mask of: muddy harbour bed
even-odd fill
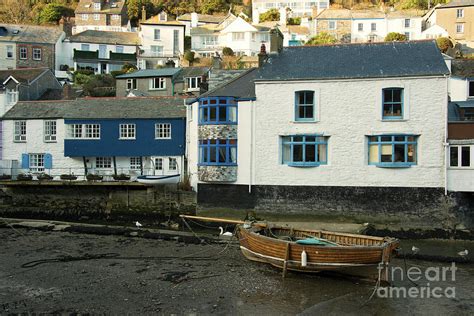
[[[474,311],[474,289],[473,282],[474,264],[456,263],[454,278],[448,269],[453,263],[394,259],[393,264],[400,269],[418,268],[421,272],[421,277],[413,283],[404,274],[395,272],[392,288],[380,288],[374,292],[374,283],[324,274],[305,274],[289,272],[284,280],[280,270],[267,265],[246,260],[240,252],[238,244],[231,242],[218,243],[204,242],[187,243],[170,240],[149,239],[126,236],[105,236],[63,232],[0,228],[0,314],[32,313],[91,314],[123,314],[230,315],[292,315],[339,314],[398,315],[420,314],[443,315],[472,315]],[[435,280],[437,270],[442,271],[443,266],[448,272],[444,279]],[[67,257],[75,260],[59,260]]]

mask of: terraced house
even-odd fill
[[[126,1],[124,0],[80,0],[75,10],[75,26],[73,29],[73,33],[79,33],[88,30],[115,31],[129,31],[131,30],[128,24],[128,19]]]
[[[447,78],[449,71],[434,41],[413,42],[375,43],[283,48],[278,54],[269,54],[267,63],[257,70],[250,70],[237,79],[197,98],[188,108],[189,144],[188,154],[192,184],[198,191],[198,201],[203,208],[224,207],[263,210],[273,212],[292,210],[300,214],[340,215],[349,216],[358,212],[375,218],[405,215],[408,219],[411,212],[424,208],[420,201],[428,201],[432,210],[439,211],[444,207],[436,202],[445,193],[446,185],[445,143],[447,138]]]
[[[0,69],[33,68],[49,68],[52,70],[59,69],[59,61],[56,56],[61,55],[61,42],[65,37],[65,33],[57,27],[51,27],[26,25],[0,24]]]
[[[95,98],[67,101],[18,102],[3,117],[3,127],[4,161],[12,161],[11,166],[17,166],[12,173],[47,173],[57,178],[63,174],[73,174],[82,178],[88,174],[99,174],[107,177],[116,174],[127,174],[133,177],[139,175],[163,175],[180,173],[183,167],[185,147],[185,109],[182,98]]]

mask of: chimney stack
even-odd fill
[[[71,100],[73,99],[72,90],[72,86],[68,83],[66,82],[63,86],[63,99],[66,100]]]
[[[141,17],[142,22],[146,20],[146,11],[145,6],[142,6]]]
[[[264,43],[262,43],[261,46],[260,51],[258,55],[258,66],[259,68],[263,66],[263,65],[266,61],[268,57],[267,53],[266,52],[266,47]]]
[[[260,14],[258,8],[254,8],[256,9],[253,12],[252,18],[252,22],[254,25],[259,24],[260,20]]]
[[[198,26],[199,18],[198,19],[198,14],[196,12],[192,12],[191,15],[191,28],[194,28]]]
[[[283,7],[279,9],[280,17],[279,24],[282,26],[286,26],[287,22],[287,14],[286,7]]]

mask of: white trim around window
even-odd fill
[[[56,142],[57,140],[57,124],[56,120],[45,120],[44,123],[44,142]]]
[[[166,78],[162,77],[158,77],[154,78],[151,78],[150,81],[150,85],[149,89],[152,90],[165,90],[166,88]]]
[[[119,135],[119,139],[124,140],[136,139],[136,125],[134,124],[120,124],[119,130],[120,134]]]
[[[171,124],[169,123],[159,123],[155,124],[155,139],[171,139]]]
[[[26,121],[24,120],[20,120],[22,121],[14,121],[14,142],[26,142],[27,138],[26,131]]]

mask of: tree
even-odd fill
[[[324,32],[322,32],[308,40],[305,45],[316,45],[333,44],[337,42],[336,38],[332,35],[328,33]]]
[[[224,0],[203,0],[201,4],[201,13],[204,14],[211,14],[217,12],[224,12],[228,9],[227,4]]]
[[[141,16],[142,8],[144,5],[148,15],[155,13],[154,11],[154,7],[153,2],[152,4],[150,0],[129,0],[127,1],[128,15],[129,19],[133,21],[137,21],[137,20],[141,19]]]
[[[437,38],[436,41],[438,47],[442,53],[446,53],[447,52],[449,48],[453,48],[453,44],[449,38],[445,37],[439,37],[441,38]]]
[[[260,22],[271,21],[279,21],[280,17],[280,14],[278,10],[274,8],[260,14]]]
[[[127,63],[123,65],[121,69],[125,73],[131,73],[136,71],[137,70],[137,66],[134,65],[129,63]]]
[[[46,5],[45,5],[39,14],[39,22],[42,23],[56,23],[60,20],[62,16],[71,16],[74,14],[73,10],[57,3],[50,3]]]
[[[234,56],[234,54],[233,50],[229,47],[224,47],[222,53],[225,56]]]
[[[19,24],[23,24],[27,23],[31,21],[31,6],[29,0],[6,0],[3,4],[2,8],[2,12],[0,12],[0,22],[5,23]]]
[[[90,80],[83,85],[83,90],[85,95],[89,96],[98,97],[106,97],[115,96],[115,80],[113,76],[108,74],[100,74],[91,76]]]
[[[294,18],[288,18],[287,20],[287,24],[290,25],[300,25],[301,23],[301,19],[300,17],[296,17]]]
[[[184,59],[188,61],[189,63],[193,63],[193,62],[195,59],[195,52],[189,50],[187,51],[186,51],[184,55]]]
[[[395,32],[391,32],[387,34],[384,40],[385,42],[402,41],[406,41],[407,39],[406,35],[399,33]]]

